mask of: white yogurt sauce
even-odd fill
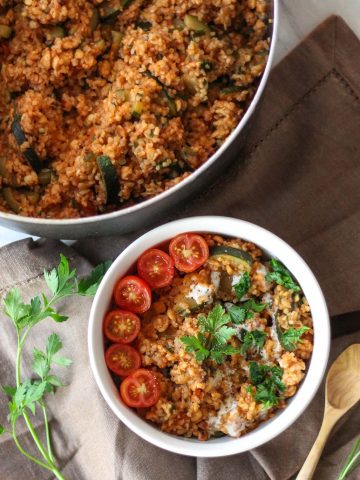
[[[208,423],[211,433],[213,433],[220,430],[232,437],[239,437],[249,424],[249,422],[247,421],[240,415],[236,399],[233,397],[231,397],[223,404],[217,413],[217,415],[209,418]]]
[[[217,292],[220,286],[221,276],[221,272],[217,271],[211,271],[210,277],[211,281],[211,282],[214,286]]]
[[[205,303],[212,303],[213,299],[212,294],[213,296],[213,290],[211,286],[212,285],[202,284],[201,283],[197,284],[191,285],[190,290],[187,296],[185,297],[195,300],[195,302],[199,305]]]

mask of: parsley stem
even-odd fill
[[[55,460],[52,451],[51,445],[51,441],[49,425],[47,413],[44,404],[42,404],[41,407],[43,414],[44,419],[46,436],[47,446],[48,453],[50,458],[53,463],[55,463]]]
[[[63,479],[62,474],[58,471],[51,458],[47,453],[40,440],[30,419],[27,413],[24,411],[22,415],[38,449],[48,464],[51,468],[50,469],[59,479]],[[16,384],[18,388],[21,383],[21,354],[25,339],[29,331],[28,329],[23,336],[20,341],[20,335],[17,331],[17,347],[16,370]],[[57,472],[56,474],[55,469]]]
[[[26,457],[40,466],[48,470],[53,471],[53,468],[34,457],[26,451],[23,448],[20,444],[17,437],[16,433],[15,422],[13,422],[12,427],[12,435],[15,443],[19,451]]]
[[[358,451],[351,459],[349,458],[347,463],[340,474],[338,480],[345,480],[349,474],[351,474],[354,469],[359,466],[359,462],[357,465],[356,461],[360,462],[360,451]]]

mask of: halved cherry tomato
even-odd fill
[[[139,353],[136,349],[129,345],[121,344],[113,344],[106,350],[105,355],[105,359],[107,367],[113,372],[121,377],[125,377],[129,375],[138,369],[141,365],[141,357]]]
[[[107,313],[104,322],[104,333],[107,338],[114,342],[119,343],[124,343],[124,344],[132,342],[137,336],[139,332],[141,327],[141,323],[139,317],[133,313],[128,311],[122,310],[114,310]]]
[[[174,261],[168,254],[161,250],[157,249],[149,249],[148,251],[144,252],[138,260],[137,265],[138,274],[142,278],[153,288],[161,288],[170,285],[174,276]]]
[[[140,408],[143,407],[149,407],[155,404],[158,400],[160,396],[160,386],[154,373],[146,369],[140,368],[134,372],[124,380],[122,382],[120,388],[120,393],[123,400],[128,406]]]
[[[136,276],[126,276],[118,281],[114,290],[114,296],[116,304],[120,307],[135,313],[143,313],[149,309],[151,305],[151,290],[147,283],[143,280]]]
[[[186,273],[195,271],[205,263],[209,256],[209,251],[208,246],[204,238],[197,234],[189,233],[179,235],[171,240],[169,248],[170,254],[174,260],[176,268],[181,271]]]

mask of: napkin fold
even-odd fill
[[[330,17],[272,71],[261,107],[258,111],[246,144],[237,161],[208,189],[167,215],[166,220],[193,215],[208,214],[229,215],[257,223],[275,232],[295,247],[307,261],[321,283],[332,315],[360,310],[360,290],[357,283],[360,273],[359,243],[360,233],[360,168],[358,143],[360,123],[360,63],[360,41],[339,17]],[[286,480],[291,478],[301,466],[318,432],[323,412],[324,390],[323,385],[307,410],[294,425],[276,439],[253,451],[220,459],[195,459],[166,452],[142,440],[125,427],[108,408],[97,389],[90,370],[87,353],[87,323],[91,299],[77,299],[65,301],[63,307],[70,318],[66,325],[47,321],[33,331],[29,344],[42,348],[49,333],[57,332],[64,342],[64,354],[74,359],[73,366],[63,374],[70,387],[61,389],[49,401],[55,450],[65,477],[72,480],[212,480],[229,479]],[[43,270],[57,264],[60,251],[69,257],[80,274],[86,274],[94,263],[117,256],[124,247],[142,232],[117,237],[79,241],[71,248],[52,240],[25,240],[0,248],[0,298],[13,286],[20,288],[26,300],[44,291]],[[337,426],[325,450],[315,476],[316,480],[336,480],[342,464],[360,428],[360,409],[356,406]],[[20,455],[11,439],[6,435],[0,437],[0,478],[6,480],[47,480],[53,478]],[[0,382],[6,385],[13,385],[16,338],[10,321],[0,312]],[[350,344],[360,341],[360,331],[339,337],[332,342],[331,361]],[[33,452],[27,431],[19,421],[19,441]],[[0,423],[6,418],[6,397],[0,394]],[[26,373],[31,360],[31,352],[27,349],[22,369]],[[352,477],[360,479],[360,471]],[[41,431],[42,425],[40,420],[37,426]]]

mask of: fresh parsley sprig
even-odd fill
[[[0,424],[0,434],[7,433],[11,434],[18,450],[30,460],[52,473],[57,479],[65,480],[57,465],[52,451],[50,430],[45,402],[47,393],[54,393],[57,388],[63,386],[61,379],[52,371],[54,366],[69,367],[71,360],[58,354],[62,347],[62,342],[56,333],[50,335],[44,351],[34,348],[33,352],[32,371],[36,378],[21,379],[21,356],[27,336],[38,323],[47,318],[51,318],[57,322],[64,322],[69,318],[55,310],[54,305],[59,301],[73,295],[90,296],[94,294],[111,262],[105,262],[94,269],[88,277],[81,280],[77,280],[76,269],[70,270],[69,263],[64,255],[60,255],[60,264],[49,272],[44,271],[44,277],[52,296],[44,294],[32,298],[29,303],[24,303],[19,290],[15,288],[9,291],[4,300],[4,311],[14,325],[17,336],[17,350],[15,380],[16,386],[2,386],[3,391],[9,398],[9,409],[8,420],[10,424],[10,430]],[[23,448],[18,438],[16,428],[19,417],[24,419],[36,446],[42,458],[35,457]],[[29,415],[35,415],[37,407],[43,413],[46,438],[46,448],[41,440],[33,425]]]
[[[241,300],[246,293],[247,293],[250,288],[251,284],[251,281],[249,272],[245,272],[240,279],[237,284],[234,285],[234,290],[236,295],[239,300]]]
[[[264,345],[267,336],[265,331],[259,330],[254,330],[252,331],[246,331],[242,339],[242,344],[240,350],[241,354],[244,355],[248,352],[249,349],[253,349],[260,350]]]
[[[249,369],[250,382],[257,388],[254,397],[255,401],[263,404],[263,408],[266,409],[272,408],[278,404],[281,397],[281,393],[285,390],[285,386],[282,380],[283,370],[277,365],[272,366],[255,362],[250,362]]]
[[[271,259],[270,264],[273,271],[267,274],[265,278],[267,282],[274,282],[285,287],[294,291],[294,292],[298,292],[301,290],[300,286],[296,283],[288,269],[279,261],[275,259]]]
[[[230,317],[221,305],[217,304],[207,315],[202,314],[198,315],[198,321],[199,331],[197,336],[184,336],[179,339],[186,345],[185,351],[195,353],[196,360],[200,362],[210,358],[219,364],[223,363],[227,355],[238,353],[241,351],[227,344],[228,340],[237,333],[236,329],[227,325],[230,321]]]
[[[263,311],[268,305],[265,303],[258,303],[253,299],[251,299],[240,305],[230,304],[226,304],[227,311],[230,316],[231,320],[234,324],[242,324],[247,320],[253,318],[254,312],[259,313]]]
[[[310,330],[310,328],[306,326],[303,326],[297,329],[293,328],[289,328],[288,330],[283,331],[278,327],[278,336],[281,343],[285,350],[290,351],[294,351],[298,347],[298,343],[302,341],[301,338],[303,334]]]

